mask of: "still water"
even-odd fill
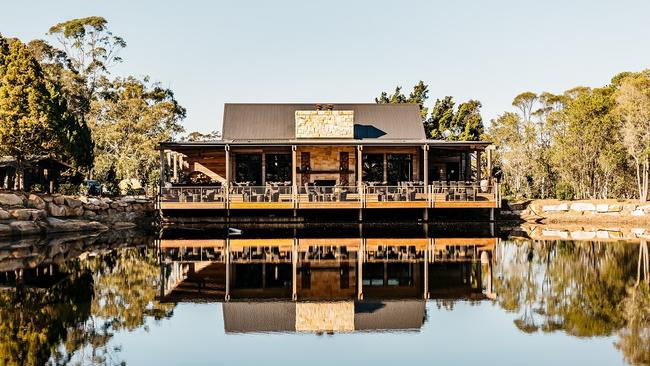
[[[417,362],[447,364],[545,365],[549,364],[588,365],[650,364],[650,307],[648,243],[643,239],[538,240],[520,232],[500,231],[493,226],[370,225],[349,226],[201,228],[173,228],[156,234],[128,231],[29,239],[0,243],[0,360],[2,365],[120,365],[311,364],[399,364]]]

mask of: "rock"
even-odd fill
[[[121,206],[118,204],[120,203],[114,202],[110,204],[110,208],[115,209],[116,209]]]
[[[631,212],[631,216],[639,217],[640,216],[645,216],[645,212],[642,210],[637,208],[637,209]]]
[[[14,232],[18,232],[22,235],[29,235],[38,234],[42,231],[39,225],[32,221],[15,221],[8,224]]]
[[[118,213],[117,212],[115,209],[108,209],[107,212],[108,216],[113,216]]]
[[[591,240],[597,237],[595,236],[597,235],[595,231],[573,231],[569,234],[571,234],[571,238],[575,240]]]
[[[53,197],[51,196],[46,196],[48,195],[42,197],[42,199],[47,203],[49,203],[53,201]]]
[[[30,220],[34,221],[46,218],[47,216],[47,211],[39,209],[31,209],[17,209],[9,211],[11,215],[18,220],[26,221]]]
[[[97,216],[97,215],[94,211],[90,210],[85,210],[83,214],[83,216],[89,218],[93,218]]]
[[[73,206],[75,207],[69,206],[64,206],[65,214],[65,216],[74,217],[82,216],[84,212],[84,208],[80,205],[78,206]]]
[[[49,203],[48,206],[48,211],[50,215],[50,216],[57,217],[62,217],[66,215],[66,213],[65,206],[61,206],[54,203]]]
[[[594,204],[590,203],[581,202],[571,203],[570,209],[573,211],[581,211],[579,212],[586,211],[596,211],[596,207]]]
[[[10,225],[0,224],[0,237],[4,236],[8,236],[12,234],[11,233],[12,231]]]
[[[563,204],[553,205],[546,205],[542,207],[542,210],[545,212],[551,212],[564,211],[568,211],[569,209],[567,204],[565,203],[561,203]]]
[[[10,206],[22,206],[23,204],[23,199],[19,196],[15,194],[7,193],[0,193],[0,203],[1,205]]]
[[[125,196],[127,197],[123,197],[121,201],[127,203],[132,203],[136,202],[136,198],[135,198],[131,196]]]
[[[89,202],[89,198],[86,196],[80,196],[77,198],[81,203],[86,204],[90,203]]]
[[[65,203],[65,197],[60,195],[58,195],[53,197],[53,202],[58,205],[64,205]]]
[[[76,208],[82,206],[82,201],[79,200],[74,198],[68,197],[66,197],[65,200],[64,199],[66,205],[72,208]]]
[[[628,211],[632,211],[636,210],[637,205],[635,204],[626,204],[623,206],[623,210]]]
[[[46,207],[46,202],[39,196],[34,194],[30,194],[28,198],[27,206],[31,208],[41,209],[45,209]]]
[[[144,204],[149,203],[149,200],[147,199],[139,198],[138,200],[137,198],[135,202],[138,203]]]
[[[111,226],[115,229],[122,229],[133,228],[137,226],[137,225],[131,222],[117,221],[119,222],[116,222]]]
[[[11,216],[18,220],[25,221],[30,220],[31,216],[31,213],[32,209],[17,209],[13,210],[10,210],[9,213]]]
[[[94,231],[105,230],[108,228],[106,226],[100,223],[95,221],[71,220],[63,220],[55,218],[49,217],[44,221],[48,224],[46,229],[48,233],[66,232],[83,231],[88,231],[92,230]]]
[[[96,198],[89,198],[87,203],[96,206],[100,206],[106,203],[100,199]]]
[[[638,209],[643,210],[645,213],[650,214],[650,205],[644,205],[639,207],[638,208]]]
[[[133,211],[138,212],[142,211],[143,209],[143,205],[138,203],[136,203],[131,206]]]
[[[2,209],[0,209],[0,220],[6,220],[10,218],[11,216],[8,212]]]
[[[104,198],[101,198],[103,202],[107,204],[111,204],[113,201],[113,200],[107,197],[102,197]]]
[[[99,209],[105,210],[109,208],[110,206],[110,205],[106,203],[102,203],[99,207],[101,208]]]

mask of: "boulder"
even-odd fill
[[[12,221],[9,225],[14,232],[18,232],[22,235],[27,235],[38,234],[42,231],[39,225],[32,221]]]
[[[57,205],[64,205],[65,203],[65,197],[60,195],[56,195],[58,196],[53,196],[53,203],[55,203]]]
[[[61,206],[54,203],[49,203],[48,206],[48,211],[50,215],[50,216],[57,217],[62,217],[66,215],[65,206]]]
[[[5,236],[10,236],[12,231],[10,225],[0,224],[0,237]]]
[[[81,203],[86,204],[90,203],[89,202],[89,198],[86,196],[80,196],[77,198]]]
[[[31,208],[41,209],[41,210],[46,208],[46,202],[39,196],[34,194],[30,194],[28,198],[27,206]]]
[[[10,218],[11,216],[8,212],[2,209],[0,209],[0,220],[6,220]]]
[[[107,197],[102,197],[101,199],[104,203],[109,204],[110,204],[114,201],[113,200]]]
[[[73,206],[75,207],[69,206],[64,206],[65,214],[65,216],[74,217],[82,216],[84,212],[84,208],[80,205],[78,206]]]
[[[64,200],[66,205],[72,208],[82,207],[82,201],[79,200],[71,197],[66,197]]]
[[[115,229],[124,229],[133,228],[137,226],[135,223],[129,222],[119,221],[117,222],[116,222],[111,226]]]
[[[571,203],[570,209],[573,211],[577,211],[581,212],[586,211],[596,211],[596,207],[595,205],[591,203],[581,202]]]
[[[93,218],[97,216],[97,215],[94,211],[90,210],[85,210],[83,214],[83,216],[89,218]]]
[[[565,203],[561,203],[563,204],[553,205],[544,205],[541,209],[545,212],[550,212],[567,211],[569,210],[568,205]]]
[[[101,199],[95,198],[89,198],[87,203],[96,206],[100,206],[105,203]]]
[[[22,206],[23,204],[23,199],[19,196],[15,194],[9,193],[0,193],[0,205],[11,206]]]
[[[108,228],[106,226],[100,223],[95,221],[71,220],[63,220],[55,218],[50,217],[45,220],[47,224],[46,229],[48,233],[66,232],[83,231],[94,231],[105,230]]]
[[[25,221],[30,220],[31,216],[31,213],[32,209],[13,209],[15,210],[10,210],[9,212],[11,216],[18,220]]]
[[[53,202],[53,197],[51,196],[46,195],[42,197],[41,198],[47,203]]]

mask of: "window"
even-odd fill
[[[396,185],[400,182],[405,181],[412,181],[412,165],[411,154],[389,154],[387,158],[387,165],[388,185]]]
[[[266,154],[265,159],[266,168],[265,172],[266,176],[265,178],[266,182],[290,182],[292,179],[292,158],[291,154],[281,153],[277,154]]]
[[[235,157],[235,182],[251,182],[253,185],[258,186],[262,184],[262,154],[237,154]]]
[[[384,182],[384,160],[383,154],[363,154],[363,182]]]

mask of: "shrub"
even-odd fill
[[[562,200],[573,200],[575,196],[575,193],[572,186],[570,184],[564,183],[560,183],[556,185],[555,194],[556,198]]]
[[[57,192],[66,195],[75,195],[79,194],[80,186],[76,184],[68,183],[63,183],[58,186]]]

